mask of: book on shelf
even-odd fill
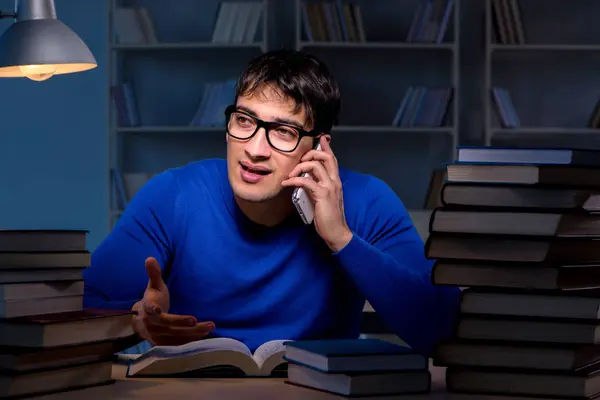
[[[417,42],[442,44],[453,12],[454,0],[421,0],[417,6],[409,31],[406,38],[406,42]]]
[[[155,173],[135,172],[125,172],[123,175],[123,179],[125,188],[125,192],[127,200],[130,201],[134,198],[137,193],[152,177],[156,175]]]
[[[507,89],[503,88],[496,88],[492,88],[492,97],[494,108],[496,112],[495,115],[502,128],[517,128],[521,125],[520,120],[511,99]]]
[[[258,32],[264,7],[262,1],[239,2],[231,1],[221,1],[218,6],[213,29],[211,41],[216,44],[247,44],[254,43]],[[155,22],[149,10],[142,6],[133,6],[131,7],[116,7],[113,16],[115,40],[118,44],[140,45],[161,43]]]
[[[287,363],[283,358],[285,351],[285,340],[273,340],[263,343],[253,352],[242,342],[232,338],[215,337],[200,340],[177,346],[154,346],[146,352],[131,360],[128,366],[127,373],[128,377],[143,376],[167,376],[191,374],[199,376],[206,375],[225,376],[267,377],[280,372]]]
[[[201,98],[197,108],[190,121],[189,126],[196,126],[213,127],[224,126],[225,120],[224,112],[226,107],[234,102],[235,94],[235,88],[237,83],[235,79],[230,79],[223,81],[209,82],[204,85]],[[129,82],[125,82],[111,86],[111,93],[116,113],[118,125],[122,127],[138,127],[142,125],[140,113],[133,84]]]
[[[141,122],[140,111],[138,105],[134,88],[132,83],[129,82],[119,83],[120,84],[111,85],[110,91],[116,113],[118,125],[127,127],[140,126]]]
[[[510,129],[519,128],[521,125],[520,119],[507,89],[495,87],[491,89],[492,102],[495,113],[493,115],[500,126],[505,129]],[[600,127],[600,99],[595,105],[589,118],[587,125],[588,128],[597,129]]]
[[[436,365],[446,367],[446,388],[451,393],[502,394],[526,396],[592,398],[600,395],[600,238],[597,213],[586,210],[585,205],[600,188],[597,160],[600,151],[588,152],[569,149],[487,147],[459,149],[459,160],[448,165],[448,180],[444,190],[462,188],[462,197],[446,200],[430,217],[430,233],[425,246],[426,257],[433,260],[432,281],[434,285],[462,287],[454,334],[438,345],[433,358]],[[497,172],[518,167],[525,179]],[[574,178],[583,172],[597,177],[583,182]],[[489,190],[487,197],[476,196],[482,187]],[[497,192],[509,200],[504,202],[502,197],[490,199]],[[457,174],[453,167],[469,168]]]
[[[133,199],[136,194],[156,173],[146,172],[122,172],[118,167],[113,167],[110,172],[112,185],[111,208],[114,210],[124,210],[129,202]]]
[[[522,45],[526,43],[526,38],[519,0],[490,0],[492,8],[491,12],[492,14],[493,31],[495,35],[496,42],[502,44],[517,44]]]
[[[129,199],[126,192],[124,180],[124,176],[121,170],[117,167],[110,168],[110,175],[112,187],[111,205],[111,209],[116,210],[123,210],[126,208]]]
[[[593,129],[597,129],[600,128],[600,98],[596,103],[593,110],[588,123],[588,127]]]
[[[151,179],[158,174],[153,172],[123,172],[118,168],[111,168],[112,191],[111,204],[112,209],[122,211],[126,208],[128,203],[132,200],[140,189]]]
[[[133,6],[131,7],[115,7],[113,14],[113,19],[115,38],[116,42],[122,44],[152,44],[158,42],[157,32],[155,23],[148,9],[142,6]]]
[[[301,1],[300,5],[301,9],[301,15],[300,17],[305,36],[308,41],[321,42],[366,42],[367,40],[360,5],[343,0],[334,0],[332,1]]]
[[[392,123],[393,126],[402,127],[440,127],[446,125],[452,113],[449,112],[454,90],[451,88],[430,88],[423,86],[409,86],[405,92]]]
[[[249,44],[254,43],[257,34],[259,30],[259,25],[263,11],[264,5],[262,1],[236,2],[237,1],[221,1],[219,4],[212,35],[212,43],[239,44]]]
[[[234,102],[235,97],[236,79],[230,79],[222,82],[210,82],[205,84],[201,100],[195,113],[190,122],[189,126],[200,126],[211,127],[224,126],[225,122],[225,117],[224,112],[226,107]]]

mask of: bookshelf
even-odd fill
[[[111,230],[132,194],[153,175],[166,169],[199,159],[225,156],[225,140],[223,128],[218,117],[222,116],[221,108],[228,100],[223,93],[234,94],[226,90],[243,69],[249,59],[265,52],[268,47],[269,0],[247,0],[235,6],[230,3],[225,7],[219,7],[218,2],[207,0],[179,0],[177,8],[158,0],[110,0],[108,20],[109,32],[109,127],[110,170],[108,176],[110,217],[109,226]],[[213,102],[202,100],[209,97],[208,83],[222,83],[220,91],[213,87]],[[199,113],[201,109],[207,110],[204,117]]]
[[[376,175],[390,185],[414,215],[429,212],[422,209],[433,170],[454,159],[454,150],[459,142],[458,108],[459,104],[459,0],[433,0],[437,14],[437,23],[426,27],[421,21],[426,12],[424,0],[387,1],[373,7],[368,0],[353,0],[349,3],[359,8],[361,32],[356,32],[354,40],[318,40],[308,37],[303,25],[303,1],[299,0],[277,3],[266,0],[242,0],[244,4],[262,4],[262,11],[253,40],[213,41],[213,35],[219,24],[220,2],[205,0],[180,0],[179,7],[168,7],[160,0],[110,0],[109,27],[110,59],[110,191],[111,217],[110,230],[122,211],[118,201],[130,191],[126,186],[140,187],[150,176],[166,169],[204,158],[225,157],[225,133],[222,125],[215,120],[200,124],[191,122],[200,106],[207,83],[228,81],[237,77],[250,58],[271,49],[286,46],[313,53],[328,64],[340,84],[342,92],[342,110],[340,124],[333,129],[334,149],[342,167]],[[137,18],[140,30],[127,32],[137,40],[122,40],[123,20]],[[124,110],[122,104],[127,102],[127,93],[135,99],[136,116]],[[120,86],[121,112],[113,97],[115,88]],[[138,7],[134,17],[120,11],[124,8]],[[120,182],[113,182],[113,169],[121,174]],[[406,110],[413,112],[398,113],[404,100]],[[359,14],[350,9],[350,21]],[[444,88],[452,90],[444,100]],[[330,5],[342,4],[335,0],[328,0]]]
[[[339,126],[334,127],[332,145],[341,166],[378,176],[388,183],[414,215],[421,212],[433,170],[443,167],[443,163],[454,159],[454,150],[459,142],[458,116],[460,100],[459,87],[459,1],[436,0],[432,1],[410,0],[379,2],[375,7],[367,0],[340,1],[294,0],[295,32],[294,36],[295,48],[316,55],[330,67],[340,86],[342,102]],[[429,25],[422,22],[427,19],[433,20]],[[433,7],[429,11],[426,7],[427,3]]]
[[[600,10],[600,4],[593,0],[580,0],[575,8],[565,0],[545,0],[543,7],[536,0],[486,0],[485,113],[484,145],[490,145],[562,147],[567,146],[600,148],[600,130],[597,123],[592,123],[600,96],[600,88],[597,83],[600,66],[600,26],[593,19]],[[495,88],[504,89],[503,101],[497,101],[492,93]]]

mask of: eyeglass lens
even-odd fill
[[[268,138],[272,146],[282,151],[290,151],[295,148],[300,137],[300,133],[298,130],[288,126],[280,125],[271,125],[267,132]],[[230,117],[228,124],[228,130],[231,135],[240,139],[247,139],[253,135],[257,129],[257,120],[245,114],[238,112],[233,112]]]

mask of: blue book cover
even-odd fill
[[[539,165],[543,164],[564,165],[593,166],[600,166],[600,150],[596,149],[557,148],[550,148],[540,147],[536,148],[528,147],[494,146],[457,146],[458,155],[456,163],[465,163],[472,164],[476,163],[497,164],[528,164]]]
[[[312,340],[292,341],[286,342],[286,347],[294,347],[298,349],[328,357],[366,356],[379,355],[391,355],[414,354],[414,352],[411,348],[376,339],[325,339],[323,340]]]
[[[286,347],[284,359],[290,363],[326,373],[339,373],[348,374],[356,372],[395,371],[422,371],[428,369],[429,358],[417,353],[409,347],[373,338],[365,338],[363,339],[334,339],[289,341],[285,343]]]

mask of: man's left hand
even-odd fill
[[[314,206],[314,223],[317,232],[333,252],[339,251],[349,243],[353,235],[346,222],[343,200],[342,185],[339,176],[338,163],[326,138],[323,135],[320,139],[321,150],[311,150],[302,157],[300,162],[289,175],[289,179],[283,181],[281,185],[286,186],[302,187],[306,191]],[[310,173],[312,177],[306,178],[298,176],[306,172]]]

